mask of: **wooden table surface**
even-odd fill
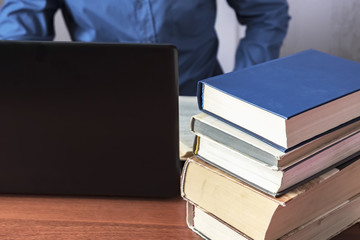
[[[99,239],[103,240],[112,239],[202,239],[187,228],[185,220],[185,202],[181,199],[147,199],[125,198],[103,198],[69,197],[25,196],[0,196],[0,239],[17,239],[21,240],[30,239],[38,240],[49,239],[74,239],[78,240],[85,239]]]
[[[74,239],[78,240],[85,239],[99,239],[103,240],[112,239],[181,239],[199,240],[201,238],[187,228],[185,220],[185,203],[181,198],[170,199],[113,198],[89,197],[20,196],[19,196],[0,195],[0,240],[23,240],[32,239],[37,240],[52,239]],[[358,224],[336,237],[336,239],[360,239],[360,228]]]

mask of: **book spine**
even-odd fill
[[[180,194],[183,199],[187,200],[185,194],[184,188],[185,184],[185,181],[187,169],[189,165],[190,162],[189,159],[185,161],[182,171],[180,179]]]
[[[188,201],[186,201],[186,222],[188,227],[193,230],[194,228],[194,220],[193,222],[194,217],[194,213],[195,209],[193,208],[195,208],[193,204],[192,204]]]
[[[200,137],[197,135],[196,134],[194,142],[193,153],[196,155],[198,155],[200,143]]]

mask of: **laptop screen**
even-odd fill
[[[176,48],[169,45],[56,42],[24,42],[2,41],[0,45],[0,67],[1,71],[0,92],[0,157],[2,164],[0,171],[0,193],[59,194],[142,196],[171,196],[178,195],[179,189],[178,81]]]

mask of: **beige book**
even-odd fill
[[[195,157],[192,157],[187,160],[184,166],[181,185],[181,194],[184,199],[198,206],[237,229],[246,235],[254,239],[277,239],[317,217],[326,213],[335,207],[358,194],[360,190],[360,182],[358,177],[360,173],[360,158],[355,158],[350,162],[351,164],[334,169],[293,190],[278,198],[272,197],[256,189],[236,178],[218,169]]]
[[[359,194],[354,197],[344,202],[330,210],[324,214],[317,217],[297,228],[291,231],[280,238],[280,240],[310,240],[308,239],[325,240],[330,239],[358,222],[360,217],[360,196]],[[201,236],[206,239],[219,240],[225,239],[230,240],[245,240],[252,239],[236,229],[218,218],[208,213],[199,207],[187,202],[187,221],[188,227]]]

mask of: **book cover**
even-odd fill
[[[285,149],[293,147],[344,123],[360,115],[360,83],[359,79],[360,73],[360,63],[355,62],[313,50],[308,50],[297,54],[260,64],[241,70],[210,78],[199,82],[198,89],[198,100],[199,108],[255,135],[263,140],[268,141],[278,147]]]

